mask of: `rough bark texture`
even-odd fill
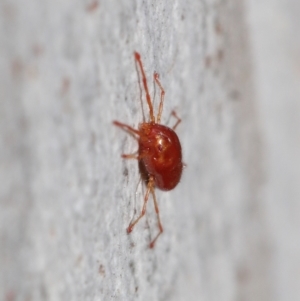
[[[299,57],[300,39],[292,34],[299,31],[299,6],[296,0],[285,1],[291,6],[281,7],[283,0],[262,0],[258,6],[255,0],[147,1],[105,0],[101,1],[47,0],[8,1],[0,0],[0,7],[0,256],[0,300],[146,300],[225,300],[300,300],[300,238],[298,234],[300,216],[299,105]],[[158,232],[153,204],[150,199],[146,216],[137,225],[131,235],[126,235],[126,228],[134,215],[140,211],[145,190],[139,182],[138,162],[120,159],[120,154],[134,152],[137,147],[136,140],[112,125],[114,118],[136,128],[148,113],[144,97],[142,107],[138,76],[133,57],[133,51],[140,51],[144,63],[152,96],[154,92],[152,77],[154,71],[158,71],[166,93],[162,123],[166,123],[173,108],[183,120],[177,132],[181,140],[186,167],[181,182],[174,191],[157,193],[164,232],[153,251],[148,248],[150,240]]]

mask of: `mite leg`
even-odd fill
[[[152,177],[150,177],[147,187],[147,190],[144,198],[144,202],[142,210],[139,216],[135,221],[130,223],[127,229],[127,233],[131,233],[134,227],[145,214],[146,210],[146,206],[149,198],[149,195],[154,186],[154,182]]]
[[[159,109],[157,117],[157,121],[155,122],[160,123],[163,107],[165,91],[162,86],[159,80],[159,74],[155,72],[154,75],[154,79],[156,83],[159,87],[161,91],[161,95],[160,100]]]
[[[119,127],[131,135],[131,136],[137,140],[139,139],[135,136],[137,135],[140,135],[140,132],[137,130],[125,124],[121,123],[117,121],[113,121],[113,124]],[[132,154],[122,154],[121,157],[125,159],[140,159],[140,157],[137,150],[137,152],[136,152]]]
[[[155,244],[155,243],[159,236],[163,233],[163,229],[160,218],[158,205],[157,202],[154,189],[154,185],[151,189],[151,193],[153,197],[154,205],[157,216],[159,231],[159,232],[156,236],[152,241],[149,246],[151,248],[153,248]]]
[[[182,121],[178,116],[174,110],[171,112],[171,115],[177,119],[177,121],[173,127],[172,129],[175,131],[176,128],[180,123]]]
[[[138,152],[137,150],[137,152],[130,154],[122,154],[121,157],[125,159],[135,159],[139,160],[140,158]]]
[[[138,52],[134,52],[135,59],[140,68],[142,75],[142,79],[146,95],[146,99],[149,107],[150,115],[150,120],[151,122],[155,122],[155,119],[153,111],[153,107],[151,99],[148,88],[146,76],[143,68],[143,64],[142,64],[140,55]]]
[[[119,127],[130,134],[131,135],[137,140],[138,140],[136,136],[135,135],[135,134],[140,136],[140,132],[137,130],[133,128],[132,127],[125,124],[121,123],[117,121],[113,121],[113,124]]]

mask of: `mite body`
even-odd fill
[[[155,187],[167,191],[176,187],[180,180],[183,167],[181,145],[175,130],[181,120],[173,110],[171,114],[178,120],[172,128],[160,124],[160,121],[163,108],[164,96],[165,92],[159,80],[159,75],[155,72],[153,77],[161,92],[159,110],[156,119],[153,112],[153,106],[149,92],[145,74],[139,53],[134,52],[135,59],[140,68],[144,88],[149,111],[150,118],[149,122],[142,122],[137,130],[125,124],[115,121],[112,123],[133,135],[138,142],[139,148],[138,152],[133,154],[123,154],[122,157],[126,159],[135,159],[139,160],[141,171],[147,184],[147,190],[144,198],[144,202],[142,210],[138,218],[129,224],[126,232],[130,233],[141,218],[145,215],[147,202],[149,198],[149,194],[152,194],[158,221],[159,232],[149,245],[152,249],[159,235],[163,232],[163,228],[160,219],[158,206],[155,194]]]
[[[177,134],[171,129],[163,125],[154,123],[142,123],[139,127],[140,134],[139,145],[139,156],[141,161],[149,175],[154,177],[154,181],[155,187],[165,191],[173,189],[179,183],[182,172],[182,159],[181,146]]]

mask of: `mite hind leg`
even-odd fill
[[[153,185],[151,188],[151,193],[153,197],[153,199],[155,210],[157,216],[157,220],[158,224],[159,232],[151,242],[149,246],[151,248],[153,248],[155,244],[155,243],[159,236],[163,233],[163,229],[162,224],[160,218],[158,204],[156,198],[154,187]]]
[[[127,229],[127,233],[131,233],[134,227],[145,214],[146,212],[146,208],[149,197],[150,191],[151,193],[154,186],[154,179],[151,177],[150,176],[149,181],[147,186],[147,190],[144,199],[144,201],[141,213],[140,214],[136,220],[130,223]]]

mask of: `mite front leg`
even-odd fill
[[[177,119],[177,121],[173,127],[172,129],[175,131],[176,127],[180,124],[182,120],[180,119],[174,110],[171,112],[171,115]]]
[[[160,101],[158,113],[156,122],[159,123],[160,123],[163,107],[164,101],[165,90],[163,88],[159,80],[159,74],[155,72],[154,75],[154,80],[159,87],[161,91]]]

